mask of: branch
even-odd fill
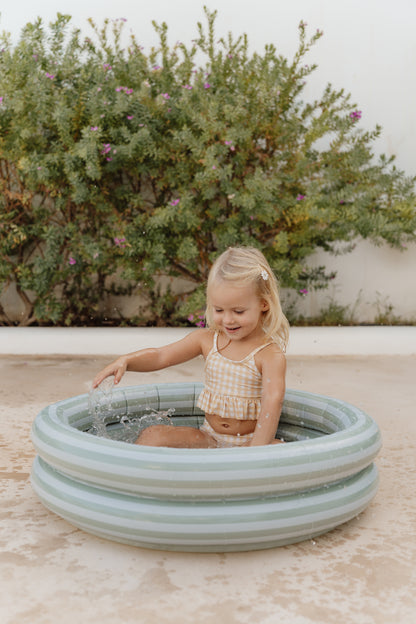
[[[33,313],[33,305],[32,303],[26,294],[18,284],[16,284],[16,291],[25,306],[25,310],[24,315],[22,319],[19,323],[19,326],[27,326],[31,324],[36,321],[36,317]]]

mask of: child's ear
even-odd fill
[[[262,300],[261,303],[261,310],[264,312],[268,310],[269,310],[269,304],[264,300]]]

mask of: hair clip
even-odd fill
[[[269,276],[266,270],[262,270],[261,272],[261,276],[264,281],[267,281],[269,278]]]

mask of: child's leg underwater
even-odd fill
[[[182,426],[153,425],[148,427],[141,432],[134,444],[159,447],[160,446],[176,448],[213,448],[217,447],[216,441],[206,433],[192,427]]]

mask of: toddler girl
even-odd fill
[[[135,444],[155,446],[206,448],[266,445],[279,442],[275,437],[285,392],[285,351],[288,338],[288,323],[281,309],[277,282],[264,255],[254,247],[237,247],[226,250],[215,262],[208,277],[206,319],[208,328],[195,330],[181,340],[161,348],[146,349],[122,356],[98,373],[93,382],[94,389],[107,377],[114,374],[114,383],[118,384],[125,371],[153,371],[184,362],[202,354],[205,359],[205,385],[197,404],[205,413],[205,419],[200,429],[184,426],[170,427],[163,425],[149,426],[139,436]]]

